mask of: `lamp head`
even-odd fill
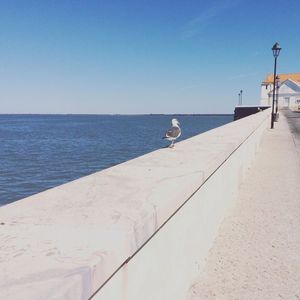
[[[276,59],[279,55],[280,51],[282,48],[281,49],[278,42],[277,42],[273,45],[272,49],[273,53],[273,55]]]

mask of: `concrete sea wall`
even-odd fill
[[[174,149],[161,149],[127,162],[0,208],[0,228],[1,256],[0,293],[6,299],[87,299],[91,297],[98,300],[119,299],[184,299],[188,289],[196,276],[203,268],[206,256],[226,212],[233,204],[241,181],[246,170],[253,160],[263,132],[269,125],[270,110],[267,110],[194,137],[176,144]]]

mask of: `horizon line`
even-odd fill
[[[0,113],[0,115],[42,115],[58,115],[65,116],[72,115],[101,116],[145,116],[145,115],[149,116],[153,115],[154,116],[162,115],[171,116],[183,116],[188,115],[192,116],[203,115],[232,115],[235,113],[97,113],[47,113]]]

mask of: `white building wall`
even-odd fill
[[[300,103],[300,92],[297,92],[285,84],[283,84],[279,87],[278,102],[279,108],[289,108],[292,110],[298,110],[298,107]]]
[[[300,93],[296,93],[292,96],[290,96],[289,107],[290,109],[295,111],[296,109],[298,112],[298,108],[300,104]]]
[[[300,100],[300,88],[298,84],[292,81],[288,80],[287,80],[281,84],[279,88],[278,95],[278,106],[280,109],[283,108],[288,108],[292,110],[299,110]],[[272,105],[273,95],[273,84],[262,84],[261,87],[261,99],[260,104],[263,105]],[[276,94],[275,96],[275,101],[276,99]]]
[[[273,85],[271,84],[262,84],[261,87],[261,98],[260,105],[272,105],[271,100],[269,96],[270,91],[272,91]]]

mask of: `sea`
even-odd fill
[[[110,167],[150,152],[167,146],[170,142],[162,139],[166,131],[171,125],[172,118],[177,118],[181,125],[182,134],[178,141],[183,140],[233,121],[233,115],[9,115],[0,115],[0,206],[4,205],[9,203],[87,175]]]

